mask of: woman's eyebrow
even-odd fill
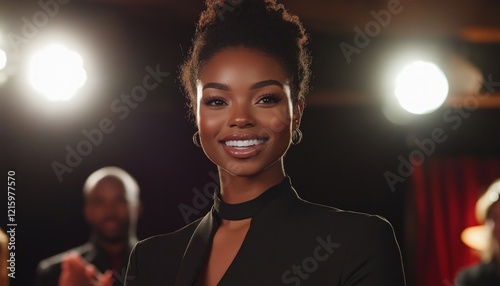
[[[280,87],[281,88],[283,88],[283,84],[277,80],[267,80],[259,82],[258,82],[251,85],[250,90],[256,89],[271,85],[276,85]]]
[[[277,80],[267,80],[263,81],[257,82],[251,85],[250,90],[252,90],[264,87],[271,85],[275,85],[281,87],[279,88],[283,88],[283,84]],[[228,85],[220,83],[210,82],[212,83],[208,83],[203,86],[202,90],[209,88],[219,89],[220,90],[229,91],[230,89]]]
[[[203,90],[207,88],[211,88],[218,89],[226,91],[229,91],[230,89],[228,85],[220,83],[216,83],[212,82],[213,83],[208,83],[204,85],[202,90]]]

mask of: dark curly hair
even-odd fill
[[[201,13],[192,46],[188,57],[180,69],[180,79],[187,94],[190,110],[193,110],[196,104],[196,81],[203,66],[209,59],[224,48],[241,46],[259,51],[276,59],[284,68],[290,78],[292,100],[295,103],[306,95],[309,89],[310,69],[311,56],[306,46],[308,38],[298,17],[287,12],[283,4],[277,4],[275,0],[206,0],[207,9]]]

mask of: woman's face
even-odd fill
[[[278,168],[282,169],[282,157],[290,146],[291,131],[299,125],[303,104],[297,104],[293,106],[290,94],[290,88],[287,76],[283,68],[276,60],[257,51],[241,47],[231,47],[221,51],[208,60],[201,71],[197,85],[196,118],[203,149],[206,155],[222,170],[237,176],[251,176],[260,174],[267,170]]]

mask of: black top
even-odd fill
[[[498,264],[494,258],[488,262],[481,263],[464,269],[458,273],[456,281],[456,285],[461,286],[496,286],[500,285],[500,277],[499,268]]]
[[[107,269],[112,270],[112,264],[110,258],[104,250],[91,241],[85,244],[48,258],[41,261],[38,265],[34,285],[37,286],[57,286],[61,272],[61,266],[63,255],[71,253],[78,253],[83,259],[92,264],[103,274]],[[123,285],[129,255],[133,246],[138,240],[132,240],[127,250],[120,255],[121,266],[119,270],[113,270],[114,286]]]
[[[345,211],[334,208],[311,203],[300,199],[290,183],[289,178],[285,178],[281,183],[269,189],[253,202],[240,204],[248,208],[235,219],[247,216],[249,212],[254,212],[248,232],[237,254],[218,285],[222,286],[247,285],[308,285],[404,286],[405,282],[400,252],[392,227],[385,219],[377,216]],[[209,253],[213,237],[220,221],[219,215],[224,215],[216,198],[216,204],[206,216],[173,233],[151,237],[138,243],[131,252],[127,274],[126,286],[147,286],[163,285],[192,286]],[[224,209],[235,209],[239,204],[231,205],[225,204]],[[229,215],[235,215],[235,210],[229,210]]]

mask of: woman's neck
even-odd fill
[[[230,204],[242,203],[256,198],[266,191],[266,190],[279,183],[284,179],[285,173],[282,164],[276,163],[268,169],[260,173],[253,176],[236,176],[231,174],[226,171],[219,168],[220,184],[220,193],[223,201]]]

